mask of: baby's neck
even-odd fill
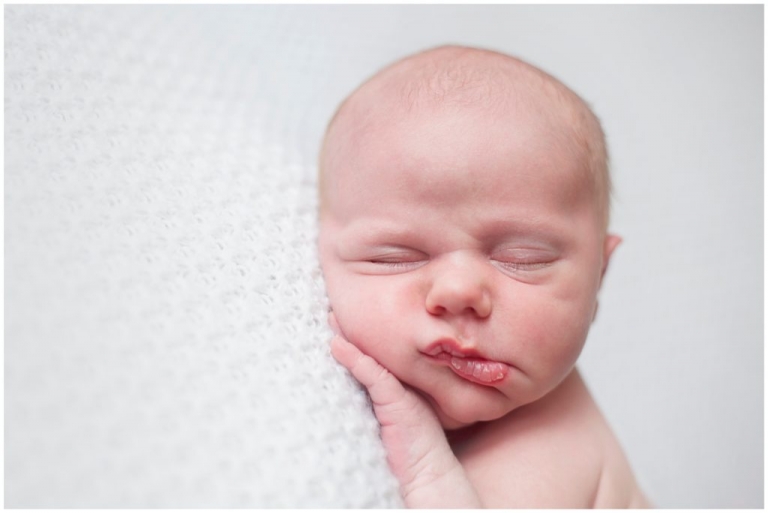
[[[450,445],[454,452],[470,439],[472,438],[480,431],[484,428],[485,423],[481,422],[478,422],[473,424],[456,429],[449,430],[445,430],[446,437]]]

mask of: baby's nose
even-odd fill
[[[491,314],[492,308],[491,296],[486,283],[486,277],[476,264],[462,262],[455,265],[445,265],[434,278],[426,298],[426,310],[433,315],[443,315],[447,313],[457,315],[468,313],[473,314],[480,318],[486,318]]]

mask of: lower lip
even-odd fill
[[[507,376],[511,367],[504,363],[487,360],[480,358],[466,357],[468,358],[454,356],[448,353],[441,353],[432,357],[433,359],[447,363],[449,368],[457,375],[467,380],[481,385],[490,386],[495,386],[501,383]]]

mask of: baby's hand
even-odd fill
[[[364,354],[342,335],[332,312],[328,318],[335,335],[331,342],[331,352],[335,359],[350,371],[355,378],[366,387],[374,407],[374,412],[381,426],[381,436],[388,455],[389,466],[400,483],[400,488],[406,507],[413,508],[481,507],[478,495],[467,479],[462,467],[450,448],[441,425],[435,413],[426,400],[405,386],[391,373],[371,357]]]

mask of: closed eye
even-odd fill
[[[365,266],[365,270],[373,274],[383,274],[405,272],[416,269],[429,261],[426,255],[414,253],[388,254],[369,258],[361,262]]]
[[[558,255],[552,252],[535,249],[526,249],[520,248],[500,251],[491,257],[492,262],[503,271],[522,272],[532,272],[545,269],[555,263],[558,259]]]

